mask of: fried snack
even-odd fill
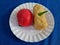
[[[46,14],[44,13],[44,11],[47,12],[47,11],[44,10],[44,8],[40,5],[36,4],[33,9],[33,13],[34,13],[34,27],[35,27],[35,29],[40,30],[47,28],[48,24],[45,16]],[[41,15],[39,15],[40,13]],[[43,13],[44,13],[44,14]]]

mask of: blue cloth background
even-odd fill
[[[0,0],[0,45],[60,45],[60,0]],[[50,9],[50,10],[53,14],[55,21],[55,25],[53,33],[46,39],[40,42],[31,43],[22,41],[23,40],[20,40],[13,35],[10,29],[9,24],[9,17],[13,9],[17,6],[23,3],[27,3],[25,2],[34,2],[39,3],[45,6],[49,9]]]

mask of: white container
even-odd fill
[[[34,29],[33,25],[26,27],[22,27],[18,26],[17,17],[16,18],[17,12],[21,9],[26,8],[30,10],[31,10],[32,14],[33,12],[33,7],[37,4],[39,3],[25,3],[23,4],[22,4],[16,7],[13,11],[10,16],[9,23],[11,30],[16,37],[24,41],[29,42],[36,42],[41,41],[45,39],[52,33],[54,26],[54,18],[52,14],[49,9],[48,9],[44,6],[40,4],[38,5],[41,5],[44,9],[48,11],[46,14],[46,16],[48,24],[48,28],[47,28],[44,30],[38,30]]]

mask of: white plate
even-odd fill
[[[24,41],[29,42],[36,42],[41,41],[45,39],[52,33],[54,26],[54,18],[52,14],[49,9],[48,9],[44,6],[40,4],[38,5],[41,5],[44,9],[48,11],[48,13],[46,15],[47,21],[49,26],[47,26],[49,27],[44,30],[35,30],[33,26],[34,25],[26,27],[22,27],[18,26],[17,17],[16,18],[17,12],[21,9],[26,8],[30,10],[31,10],[32,14],[33,13],[33,9],[34,5],[39,4],[37,3],[25,3],[23,4],[22,4],[15,8],[11,14],[9,21],[9,23],[11,30],[16,37]]]

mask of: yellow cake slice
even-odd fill
[[[40,5],[36,4],[33,9],[34,17],[34,25],[35,29],[41,30],[47,28],[48,24],[45,16],[47,14],[44,14],[48,11],[44,10],[44,8]]]

